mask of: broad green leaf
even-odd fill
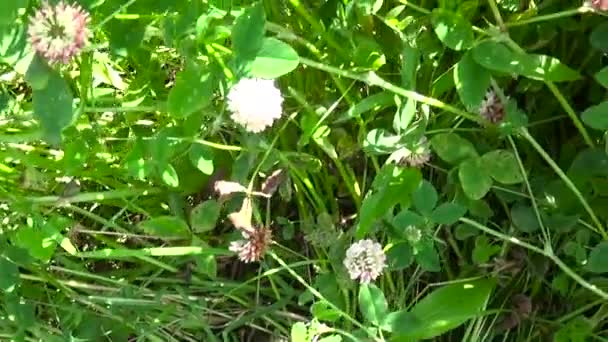
[[[17,265],[3,256],[0,256],[0,290],[4,292],[13,292],[14,290],[20,283],[19,272]]]
[[[385,319],[382,323],[381,328],[386,331],[391,332],[396,336],[401,333],[404,333],[412,331],[417,331],[423,328],[424,324],[417,316],[412,313],[405,310],[399,310],[401,311],[392,312],[386,315]],[[401,341],[400,339],[396,339],[396,341]]]
[[[595,27],[592,32],[590,36],[590,42],[592,46],[596,49],[600,50],[605,53],[608,52],[608,22],[605,21]]]
[[[161,178],[165,184],[171,187],[178,187],[179,185],[179,180],[178,175],[174,167],[170,164],[165,164],[163,168],[160,170],[160,174]]]
[[[322,338],[317,341],[319,342],[342,342],[342,337],[339,335],[328,335],[330,336],[322,337]]]
[[[433,222],[440,224],[450,225],[455,223],[466,213],[467,209],[464,207],[456,203],[441,203],[432,213],[430,217]]]
[[[54,254],[57,244],[54,239],[46,234],[40,229],[28,226],[21,226],[12,239],[13,244],[19,247],[26,249],[32,257],[33,257],[44,262],[48,262]]]
[[[15,23],[18,17],[19,11],[22,8],[26,8],[28,4],[29,0],[11,0],[9,1],[0,1],[0,26],[16,24]]]
[[[425,180],[423,180],[413,194],[413,204],[416,209],[422,214],[426,216],[430,216],[431,212],[435,208],[438,199],[438,195],[435,189],[432,184]]]
[[[235,56],[239,61],[244,62],[253,61],[259,51],[262,47],[265,33],[265,15],[263,3],[259,1],[246,9],[236,20],[232,30],[232,46]]]
[[[37,320],[35,315],[34,306],[30,301],[25,298],[21,298],[14,294],[4,295],[5,311],[7,316],[12,317],[12,321],[17,322],[20,329],[27,329],[31,327],[35,324]]]
[[[209,104],[212,98],[216,82],[214,77],[195,62],[189,61],[184,69],[177,74],[175,85],[169,93],[167,101],[167,107],[170,114],[177,118],[184,118],[196,111],[200,110]]]
[[[386,165],[384,170],[379,173],[374,181],[376,185],[371,193],[367,195],[363,201],[356,233],[357,238],[362,238],[372,227],[375,222],[384,215],[397,204],[405,205],[409,205],[412,192],[416,189],[421,179],[421,175],[419,171],[415,169],[404,169],[396,167],[393,165]],[[379,180],[385,178],[382,182]]]
[[[189,228],[186,222],[176,217],[170,216],[159,216],[140,223],[139,226],[142,230],[148,234],[160,237],[171,237],[186,238],[190,236]]]
[[[479,316],[485,308],[491,292],[495,284],[489,280],[483,279],[473,281],[454,283],[435,290],[430,294],[425,297],[412,308],[410,312],[419,324],[415,324],[409,325],[407,330],[393,330],[393,334],[398,334],[399,337],[415,339],[430,339],[441,335],[461,325],[467,321]]]
[[[252,76],[267,79],[275,79],[292,71],[299,65],[299,57],[296,51],[289,45],[275,38],[264,38],[262,45],[251,65],[250,72]]]
[[[214,154],[212,149],[206,146],[198,144],[193,144],[189,151],[189,158],[193,165],[203,173],[207,175],[211,175],[214,170],[214,165],[213,161],[214,157]]]
[[[476,150],[472,143],[455,133],[445,133],[436,135],[429,141],[433,149],[441,159],[451,164],[455,164],[470,157],[477,157],[478,155]]]
[[[456,64],[454,72],[454,82],[460,98],[465,107],[471,110],[478,108],[485,96],[487,91],[490,87],[491,75],[489,71],[475,62],[470,51],[463,55],[460,61]]]
[[[382,291],[378,287],[373,284],[362,284],[359,290],[358,300],[360,309],[364,318],[369,322],[375,325],[379,325],[387,314],[387,309],[388,305]]]
[[[606,67],[605,67],[595,74],[594,77],[598,83],[602,85],[603,87],[608,88],[608,66]]]
[[[591,250],[586,267],[587,270],[594,273],[604,273],[608,272],[608,241],[602,241]]]
[[[377,70],[381,67],[386,64],[386,57],[381,46],[373,39],[362,36],[353,36],[354,40],[355,48],[350,57],[354,68],[366,70]]]
[[[26,72],[25,77],[26,81],[32,88],[38,90],[43,89],[47,86],[50,76],[53,71],[53,69],[49,67],[47,63],[40,55],[36,54],[32,60]]]
[[[67,83],[57,71],[51,71],[45,88],[39,89],[33,89],[32,93],[34,113],[34,117],[39,120],[45,134],[47,141],[53,144],[58,144],[61,140],[61,133],[64,127],[70,125],[73,119],[73,97],[70,89]]]
[[[416,262],[420,265],[423,270],[430,272],[439,272],[441,269],[439,254],[435,248],[433,241],[428,239],[424,239],[415,244],[415,258]]]
[[[407,210],[403,210],[397,214],[393,219],[392,224],[398,229],[402,232],[409,226],[421,226],[425,223],[425,219],[421,216],[411,211]]]
[[[363,143],[363,147],[365,151],[369,153],[378,155],[391,153],[397,149],[401,146],[401,137],[396,135],[392,134],[386,130],[382,129],[374,129],[369,131]]]
[[[337,321],[340,317],[341,313],[335,309],[329,306],[326,301],[321,301],[314,303],[311,307],[311,312],[314,317],[321,321],[333,322]]]
[[[484,168],[485,167],[492,178],[497,181],[504,184],[514,184],[521,183],[523,179],[516,157],[513,153],[505,150],[495,150],[485,154],[481,157]]]
[[[468,21],[458,14],[453,12],[442,9],[434,9],[431,16],[431,20],[436,34],[441,41],[448,47],[454,50],[463,50],[472,46],[474,39],[474,33],[471,25]]]
[[[220,210],[221,208],[219,203],[215,200],[211,199],[201,203],[191,210],[190,219],[191,226],[193,231],[197,233],[201,233],[209,231],[214,229],[219,218]]]
[[[471,237],[475,236],[479,234],[479,230],[476,228],[468,224],[460,224],[455,228],[454,232],[454,236],[455,236],[457,240],[465,240]]]
[[[575,317],[557,331],[555,332],[553,342],[584,342],[592,339],[594,329],[596,324],[592,320],[587,318],[583,315],[578,315]]]
[[[602,130],[608,130],[608,101],[605,101],[597,105],[587,108],[582,114],[582,121],[588,126],[595,129]]]
[[[475,246],[472,253],[472,261],[477,264],[485,264],[489,262],[492,256],[500,252],[502,248],[498,245],[491,244],[489,238],[484,235],[479,235],[475,240]]]
[[[309,342],[308,337],[306,324],[302,322],[297,322],[292,326],[290,335],[291,337],[291,341],[294,342]]]
[[[390,248],[387,252],[387,262],[390,269],[395,270],[401,270],[408,267],[412,264],[414,255],[413,254],[413,250],[411,246],[408,242],[400,242],[390,247]]]
[[[536,216],[534,209],[528,206],[517,204],[512,207],[511,212],[511,218],[514,226],[523,232],[530,233],[537,231],[540,227],[539,223]]]
[[[460,182],[465,194],[471,199],[476,200],[483,198],[488,192],[493,184],[492,179],[486,170],[483,166],[483,162],[480,157],[467,159],[459,165],[458,174]]]
[[[503,44],[492,41],[484,41],[473,48],[472,53],[474,60],[485,68],[505,73],[521,75],[532,79],[557,82],[577,80],[581,77],[578,72],[561,63],[558,59],[546,55],[530,54],[525,54],[513,51]]]

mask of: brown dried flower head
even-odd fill
[[[272,233],[270,229],[266,227],[261,227],[259,228],[255,228],[250,232],[242,232],[243,239],[231,242],[229,250],[236,253],[241,261],[247,263],[256,262],[260,260],[265,254],[272,242]]]
[[[44,1],[42,5],[29,19],[29,25],[28,29],[29,41],[35,52],[46,59],[51,63],[61,63],[66,64],[75,56],[79,53],[88,42],[89,31],[87,27],[90,20],[89,14],[79,6],[74,4],[69,4],[62,0],[54,6],[49,4],[48,1]]]
[[[431,157],[431,153],[428,141],[426,137],[422,137],[416,145],[408,149],[409,153],[404,156],[400,161],[400,165],[419,168],[423,166],[430,161]]]
[[[479,110],[481,116],[491,123],[496,124],[500,122],[505,118],[506,112],[504,105],[498,96],[492,88],[486,94],[485,99],[481,102]]]

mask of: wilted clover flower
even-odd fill
[[[272,241],[271,229],[264,227],[256,229],[254,229],[248,232],[243,231],[242,233],[243,239],[231,242],[229,249],[231,251],[237,253],[239,259],[244,262],[247,263],[259,261],[265,254]]]
[[[63,0],[53,7],[45,0],[41,6],[29,20],[29,25],[28,32],[30,43],[35,51],[52,63],[60,62],[65,64],[69,62],[71,58],[78,54],[87,43],[89,32],[87,28],[89,21],[89,15],[80,6],[67,4]]]
[[[274,121],[280,118],[282,114],[282,108],[283,98],[279,89],[275,86],[274,81],[270,80],[255,78],[244,78],[231,88],[227,96],[228,104],[228,109],[232,112],[231,119],[242,126],[248,131],[254,133],[260,132],[272,125]]]
[[[346,256],[344,260],[344,264],[350,275],[351,279],[355,280],[358,278],[361,283],[366,284],[376,279],[382,272],[386,265],[386,257],[381,245],[378,243],[368,239],[364,239],[352,244],[346,252]]]
[[[491,89],[487,92],[485,97],[482,101],[480,105],[479,111],[481,116],[490,122],[494,124],[498,123],[504,119],[506,113],[504,105],[495,91]]]
[[[420,167],[429,162],[431,154],[426,137],[422,137],[418,143],[413,147],[407,150],[410,152],[405,154],[400,161],[400,164],[407,166],[414,167]]]

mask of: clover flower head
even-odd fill
[[[408,148],[409,154],[407,154],[401,159],[400,164],[411,167],[421,167],[425,164],[429,162],[431,157],[431,152],[429,146],[428,141],[426,137],[422,137],[418,143],[413,147],[409,149]]]
[[[368,239],[364,239],[354,243],[350,246],[346,252],[346,256],[344,260],[344,264],[350,275],[351,279],[355,280],[358,278],[361,283],[366,284],[376,279],[383,271],[386,266],[386,256],[380,244],[374,241]]]
[[[595,9],[595,10],[604,11],[608,11],[608,0],[592,0],[591,3],[591,7]]]
[[[495,91],[491,89],[487,92],[485,97],[482,101],[479,108],[480,115],[491,123],[496,124],[502,121],[506,114],[505,106],[504,105]]]
[[[243,239],[237,240],[230,243],[229,250],[237,254],[240,260],[245,263],[249,263],[259,261],[264,255],[272,242],[272,238],[271,229],[264,227],[262,227],[248,232],[243,231],[242,233]]]
[[[233,121],[242,126],[248,131],[253,133],[257,133],[261,132],[274,123],[274,121],[280,118],[282,114],[282,108],[283,98],[279,89],[275,86],[274,81],[257,78],[244,78],[232,87],[227,96],[228,104],[228,109],[232,112],[231,117]]]
[[[62,1],[53,6],[45,0],[42,5],[29,19],[29,25],[28,29],[29,41],[35,52],[46,59],[51,63],[61,63],[66,64],[81,51],[88,41],[89,31],[87,27],[90,20],[89,14],[76,4],[72,5]]]

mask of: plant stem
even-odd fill
[[[519,26],[545,21],[557,19],[577,15],[591,11],[586,7],[581,5],[581,7],[550,14],[542,15],[519,21],[513,22],[508,22],[504,25],[507,27],[512,27]]]
[[[577,129],[581,134],[586,143],[590,148],[595,146],[589,134],[579,118],[573,109],[560,91],[554,83],[550,81],[545,81],[545,83],[557,99],[570,118]]]
[[[557,164],[528,132],[527,129],[520,129],[520,135],[525,138],[542,157],[575,195],[581,203],[598,229],[604,240],[608,240],[608,234],[605,230],[600,221],[584,197],[573,183]]]
[[[582,286],[604,299],[608,301],[608,294],[596,286],[588,282],[576,273],[555,255],[550,248],[545,248],[544,250],[513,237],[508,236],[487,227],[477,222],[467,218],[461,218],[460,221],[470,225],[486,233],[503,240],[520,246],[537,253],[545,256],[552,260],[561,270]]]
[[[70,197],[54,196],[29,197],[25,199],[26,201],[37,204],[56,204],[60,203],[63,204],[83,202],[90,202],[114,199],[122,199],[124,198],[144,195],[153,195],[161,193],[161,189],[154,189],[138,190],[134,189],[124,190],[116,190],[101,192],[80,193]]]
[[[346,70],[320,63],[301,57],[300,62],[311,67],[348,78],[360,81],[372,86],[377,86],[407,98],[409,98],[463,117],[478,123],[482,123],[481,118],[477,115],[470,113],[447,104],[434,98],[425,96],[413,91],[407,90],[391,83],[383,79],[373,72],[362,73],[358,73]]]

